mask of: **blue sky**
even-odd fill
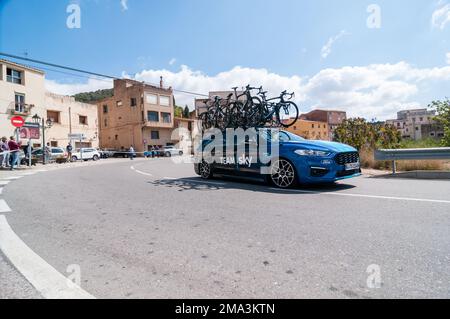
[[[275,95],[283,88],[295,90],[304,111],[317,107],[346,109],[352,115],[369,114],[379,118],[392,117],[398,108],[425,106],[433,99],[440,99],[450,95],[450,63],[446,56],[450,51],[450,1],[438,0],[397,1],[357,0],[326,1],[222,0],[167,0],[163,1],[123,0],[59,0],[0,0],[0,51],[21,55],[26,52],[29,57],[117,76],[124,75],[153,82],[161,75],[165,75],[166,83],[180,89],[189,89],[202,92],[228,88],[234,85],[245,85],[251,80],[254,85],[264,84]],[[108,86],[107,82],[47,72],[48,88],[61,93],[72,93],[78,90]],[[66,9],[70,3],[78,4],[81,10],[81,29],[69,29],[66,25],[67,16]],[[377,4],[381,11],[381,28],[369,28],[366,22],[370,14],[366,11],[370,4]],[[184,103],[191,103],[192,96],[176,96]]]

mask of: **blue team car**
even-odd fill
[[[230,148],[225,149],[226,134],[223,135],[223,148],[214,135],[204,136],[195,155],[194,168],[196,173],[204,179],[209,179],[216,175],[238,176],[262,179],[278,188],[290,188],[297,184],[310,184],[333,183],[339,180],[356,177],[361,175],[359,154],[355,148],[341,143],[315,140],[308,140],[286,131],[279,131],[275,134],[269,130],[261,129],[257,131],[256,138],[245,138],[241,141],[234,139],[234,155]],[[261,140],[267,143],[263,152],[266,158],[259,160]],[[276,156],[272,154],[273,145],[277,146]],[[211,147],[212,143],[216,147]]]

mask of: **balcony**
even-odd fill
[[[9,105],[8,109],[8,113],[11,115],[16,116],[27,116],[31,115],[32,107],[33,109],[35,105],[31,104],[19,103],[11,102]]]

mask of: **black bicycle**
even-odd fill
[[[234,90],[235,100],[229,106],[230,123],[235,127],[242,127],[244,128],[253,127],[257,125],[259,117],[259,111],[261,107],[262,102],[257,96],[252,96],[251,92],[254,90],[259,90],[263,88],[255,88],[247,85],[243,93],[239,94],[237,92],[237,87],[231,88]],[[245,99],[243,100],[243,96]]]
[[[263,91],[261,88],[258,94],[261,96],[262,104],[261,103],[259,125],[265,126],[268,122],[270,126],[281,126],[286,128],[292,126],[298,120],[299,114],[298,106],[294,102],[285,100],[285,97],[289,96],[290,101],[295,95],[295,93],[287,93],[287,91],[283,91],[278,97],[267,99],[266,95],[268,91]],[[275,101],[278,100],[277,103],[271,101]]]

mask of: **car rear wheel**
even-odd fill
[[[93,161],[98,161],[99,160],[99,156],[98,155],[94,155],[93,157]]]
[[[210,179],[213,177],[211,165],[205,161],[202,161],[199,165],[199,171],[201,178],[206,179]]]
[[[167,157],[171,157],[171,153],[170,152],[166,152],[165,155]]]
[[[72,161],[78,161],[78,158],[76,156],[72,156]]]
[[[288,160],[284,159],[276,159],[272,164],[270,168],[270,172],[269,181],[274,185],[279,188],[288,188],[293,187],[296,183],[296,172],[294,166]]]
[[[181,157],[183,155],[183,151],[180,151],[179,154]]]

